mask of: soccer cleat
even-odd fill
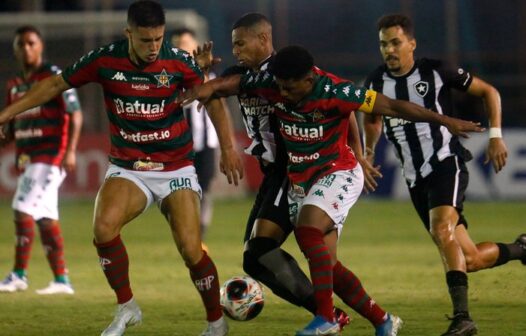
[[[7,292],[12,293],[18,291],[25,291],[28,287],[28,282],[27,277],[23,276],[24,277],[20,277],[14,272],[10,272],[7,276],[0,284],[0,292]]]
[[[72,284],[52,281],[53,282],[50,282],[48,286],[42,289],[39,289],[35,291],[37,294],[42,295],[65,294],[73,295],[75,291],[71,285]]]
[[[457,314],[452,317],[445,316],[452,321],[447,331],[440,336],[469,336],[477,334],[477,329],[476,325],[470,317],[464,314]]]
[[[522,258],[520,259],[523,265],[526,265],[526,234],[522,234],[518,236],[515,242],[517,244],[524,250],[524,254]]]
[[[208,322],[208,326],[207,327],[200,335],[201,336],[224,336],[228,334],[229,328],[226,320],[223,316],[219,320],[212,322]]]
[[[399,317],[394,315],[388,314],[388,318],[387,319],[384,323],[377,327],[376,328],[375,336],[397,336],[399,330],[402,328],[403,322]]]
[[[335,316],[335,318],[339,325],[340,331],[341,331],[350,323],[351,319],[351,318],[346,312],[341,309],[337,307],[334,307],[333,311]]]
[[[101,336],[119,336],[123,335],[127,327],[138,325],[142,322],[142,312],[133,297],[132,299],[127,302],[123,304],[119,304],[115,313],[115,317],[112,322],[101,334]]]
[[[327,321],[323,316],[317,315],[305,328],[296,332],[295,336],[306,336],[327,335],[334,336],[339,335],[340,327],[339,322],[331,322]]]

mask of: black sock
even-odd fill
[[[468,283],[467,274],[461,271],[454,270],[446,272],[446,279],[449,290],[450,295],[453,305],[453,313],[456,317],[456,315],[464,315],[465,317],[469,317],[468,304]]]

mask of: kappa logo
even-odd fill
[[[111,78],[112,80],[121,81],[127,81],[127,79],[123,73],[121,72],[116,72],[112,78]]]
[[[423,98],[428,92],[429,87],[429,83],[425,81],[419,81],[413,85],[414,88],[417,95]]]
[[[157,82],[157,88],[164,87],[170,88],[170,81],[174,76],[168,74],[165,68],[164,67],[160,74],[153,76],[156,78]]]

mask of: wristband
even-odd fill
[[[489,130],[489,138],[502,138],[502,133],[501,128],[495,127],[491,127]]]

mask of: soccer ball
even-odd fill
[[[239,321],[247,321],[253,319],[262,311],[264,304],[264,300],[263,287],[254,279],[248,276],[235,276],[224,283],[220,290],[220,300],[223,311],[229,318]]]

